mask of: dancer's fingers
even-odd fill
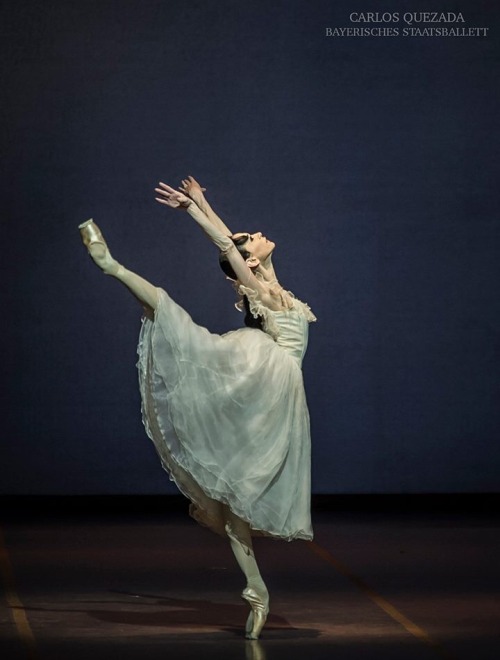
[[[162,188],[170,192],[171,193],[176,193],[175,189],[168,185],[160,181],[159,184]]]
[[[189,180],[190,184],[192,184],[200,188],[201,192],[205,192],[207,190],[204,186],[203,188],[192,175],[189,175]]]

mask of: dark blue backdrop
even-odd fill
[[[174,493],[142,428],[135,365],[140,309],[126,290],[93,267],[79,241],[77,225],[92,215],[102,227],[116,258],[163,287],[201,323],[217,333],[240,326],[241,318],[233,308],[234,294],[217,267],[217,252],[187,217],[157,206],[152,191],[159,178],[175,184],[190,172],[206,185],[209,199],[234,230],[263,231],[278,243],[275,259],[281,281],[317,313],[304,370],[312,421],[314,491],[338,493],[496,491],[500,486],[500,467],[497,357],[498,353],[499,11],[497,2],[387,2],[379,11],[463,11],[466,26],[489,27],[488,37],[325,37],[325,27],[350,27],[349,12],[373,10],[373,3],[323,0],[95,0],[3,1],[1,23],[4,157],[2,235],[4,378],[0,480],[2,493]]]

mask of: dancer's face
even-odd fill
[[[247,241],[241,246],[253,256],[259,259],[261,262],[268,258],[272,253],[275,247],[275,243],[269,240],[259,232],[252,234],[242,232],[232,235],[233,240],[237,240],[244,237],[247,237]]]

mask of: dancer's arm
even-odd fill
[[[240,283],[259,292],[261,300],[267,298],[267,291],[259,280],[255,276],[243,257],[232,240],[220,232],[217,228],[213,226],[209,219],[197,205],[194,201],[190,200],[191,202],[186,209],[191,216],[205,232],[213,242],[227,257]]]
[[[160,184],[161,188],[154,189],[161,196],[155,198],[158,202],[173,208],[184,208],[203,230],[210,239],[227,257],[240,283],[257,291],[263,301],[268,299],[268,292],[259,280],[257,279],[229,236],[224,234],[216,227],[212,223],[207,216],[193,200],[176,190],[165,184]]]
[[[188,179],[182,180],[181,190],[184,194],[192,199],[205,214],[215,227],[221,231],[224,235],[232,235],[231,231],[214,211],[206,199],[203,193],[206,189],[201,187],[199,183],[191,176],[189,174]]]

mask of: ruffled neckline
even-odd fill
[[[283,295],[283,291],[289,296],[292,304],[288,309],[276,310],[272,310],[262,304],[258,297],[258,291],[233,281],[233,285],[237,293],[243,297],[234,306],[243,313],[244,307],[243,296],[246,296],[249,302],[250,311],[255,318],[261,317],[263,321],[263,328],[266,333],[276,340],[281,332],[278,324],[274,317],[281,314],[285,315],[293,311],[297,311],[309,322],[315,322],[317,319],[311,310],[308,304],[301,301],[290,291],[282,289],[277,294],[281,295],[283,304],[285,304],[285,299]]]

